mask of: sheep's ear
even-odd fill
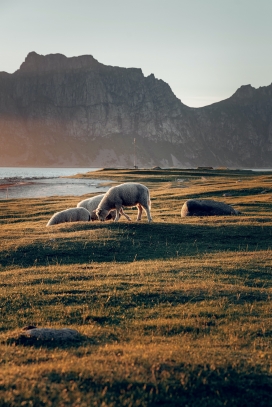
[[[91,211],[95,213],[96,213],[96,210]]]

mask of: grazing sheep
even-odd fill
[[[140,221],[143,209],[143,207],[145,211],[149,222],[153,221],[152,220],[150,211],[151,205],[149,191],[147,187],[141,184],[137,183],[126,183],[110,188],[101,201],[96,210],[96,214],[99,220],[104,221],[111,210],[116,209],[116,216],[114,220],[116,223],[120,217],[120,211],[123,206],[127,207],[138,206],[138,212],[137,221]]]
[[[212,216],[219,215],[217,216],[230,215],[238,215],[239,213],[230,205],[212,200],[205,200],[191,199],[186,201],[182,207],[181,212],[181,217],[192,216]]]
[[[87,209],[83,208],[69,208],[69,209],[58,212],[54,214],[48,222],[46,226],[50,226],[62,223],[69,222],[86,221],[90,221],[91,217],[90,213]]]
[[[83,200],[77,204],[77,207],[83,207],[89,211],[91,215],[91,221],[99,220],[95,212],[99,204],[104,196],[104,194],[101,194],[96,196]],[[106,218],[106,220],[114,219],[116,216],[116,210],[114,210],[110,212]],[[127,220],[132,220],[129,216],[125,214],[122,208],[121,207],[120,214],[121,214],[126,217]]]

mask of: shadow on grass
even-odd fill
[[[13,314],[20,313],[20,320],[27,324],[31,321],[45,321],[54,325],[56,323],[64,326],[93,324],[102,327],[107,327],[114,329],[119,326],[122,326],[123,322],[130,319],[141,318],[141,312],[138,318],[135,309],[158,309],[165,304],[167,306],[178,306],[181,304],[197,304],[209,301],[217,301],[221,308],[222,313],[221,317],[230,306],[245,306],[249,307],[252,304],[267,304],[270,300],[271,295],[269,290],[256,290],[249,287],[244,287],[240,292],[221,289],[219,290],[214,289],[210,291],[206,288],[200,289],[194,289],[190,291],[181,289],[164,292],[143,292],[135,293],[135,287],[131,284],[131,289],[127,292],[119,291],[118,282],[114,288],[114,294],[112,290],[105,291],[104,287],[100,290],[73,290],[73,294],[67,294],[65,289],[60,292],[56,291],[53,293],[43,294],[38,296],[30,291],[26,293],[17,293],[13,296],[2,297],[0,321],[2,325],[2,330],[10,329],[10,323],[14,328],[19,325],[16,318],[8,321],[7,316]],[[208,318],[207,326],[212,326],[216,317],[213,313],[212,316],[204,315],[206,319]],[[82,304],[90,309],[86,312],[82,314]],[[41,320],[40,310],[46,305],[44,312]]]
[[[48,239],[31,243],[25,243],[13,250],[3,250],[0,254],[0,263],[1,267],[14,266],[28,267],[38,265],[74,264],[97,262],[130,262],[138,260],[151,260],[173,258],[180,256],[194,256],[200,254],[223,251],[250,251],[271,249],[271,228],[263,225],[251,226],[239,224],[221,225],[215,224],[214,226],[206,225],[173,224],[157,223],[150,224],[126,223],[113,223],[107,224],[93,223],[85,225],[70,225],[57,231],[66,233],[60,237],[56,234],[54,239]],[[84,238],[69,236],[69,232],[77,232],[84,231]],[[96,232],[94,237],[91,233],[88,240],[88,230]],[[110,236],[105,238],[105,229],[109,232]]]
[[[153,371],[153,380],[145,382],[117,381],[108,385],[108,387],[105,399],[109,401],[117,397],[121,405],[125,405],[129,402],[133,404],[149,406],[180,406],[184,405],[189,406],[197,406],[206,407],[223,405],[232,406],[268,406],[271,400],[270,395],[272,388],[271,380],[265,374],[247,373],[238,373],[234,368],[218,369],[214,370],[208,366],[188,366],[180,365],[173,367],[166,364],[156,367]],[[86,383],[82,383],[83,387],[87,386],[88,379]],[[168,376],[168,381],[164,378]]]
[[[205,199],[209,198],[218,197],[222,199],[220,200],[224,200],[224,199],[223,193],[228,193],[233,197],[245,197],[250,196],[254,199],[255,196],[260,194],[264,192],[264,187],[260,188],[255,188],[233,189],[225,189],[208,192],[203,192],[191,194],[187,194],[183,195],[182,199],[186,198],[187,199],[191,198],[198,199]],[[262,207],[265,205],[271,208],[272,204],[270,203],[268,204],[262,203]],[[271,193],[270,189],[265,193]]]
[[[171,337],[179,335],[190,334],[191,338],[199,336],[203,335],[202,336],[210,334],[211,329],[210,326],[205,326],[203,325],[202,327],[188,326],[178,325],[174,326],[164,325],[158,325],[160,326],[153,324],[155,325],[152,325],[144,326],[143,331],[144,329],[144,334],[148,336],[156,336]]]
[[[266,407],[271,406],[271,399],[272,385],[270,377],[254,368],[241,366],[234,367],[230,366],[214,368],[208,365],[195,365],[180,363],[169,363],[159,364],[155,366],[145,362],[144,371],[144,377],[137,377],[137,366],[133,365],[134,371],[125,375],[120,372],[116,375],[110,375],[108,380],[92,374],[85,370],[79,373],[75,371],[64,373],[55,371],[43,376],[43,380],[33,383],[27,394],[21,391],[17,394],[21,384],[16,382],[1,386],[3,397],[1,406],[21,405],[31,401],[36,405],[45,405],[44,401],[49,404],[59,405],[63,404],[63,395],[65,391],[65,405],[99,405],[115,407],[120,406],[142,406],[149,407],[153,406],[176,407],[182,406],[195,407],[211,407],[224,406],[239,407],[252,406]],[[16,395],[16,400],[10,404],[5,404],[5,392]]]

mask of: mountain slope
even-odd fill
[[[136,164],[143,166],[178,166],[182,167],[206,165],[210,166],[223,165],[245,167],[260,167],[271,166],[272,132],[271,114],[272,110],[272,85],[254,90],[250,85],[242,86],[230,99],[202,108],[188,108],[173,93],[169,85],[151,75],[145,78],[141,69],[106,66],[98,62],[90,55],[68,58],[60,54],[42,56],[31,52],[15,74],[0,73],[0,165],[52,166],[56,165],[73,166],[132,166],[135,160],[134,151],[136,155]]]

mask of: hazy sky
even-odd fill
[[[242,85],[250,84],[255,87],[268,86],[272,81],[272,0],[72,0],[0,0],[0,71],[13,72],[18,69],[28,53],[34,51],[40,54],[61,53],[67,56],[75,56],[89,54],[103,64],[116,66],[141,68],[145,76],[154,73],[155,77],[168,83],[177,97],[188,106],[204,106],[229,97]]]

